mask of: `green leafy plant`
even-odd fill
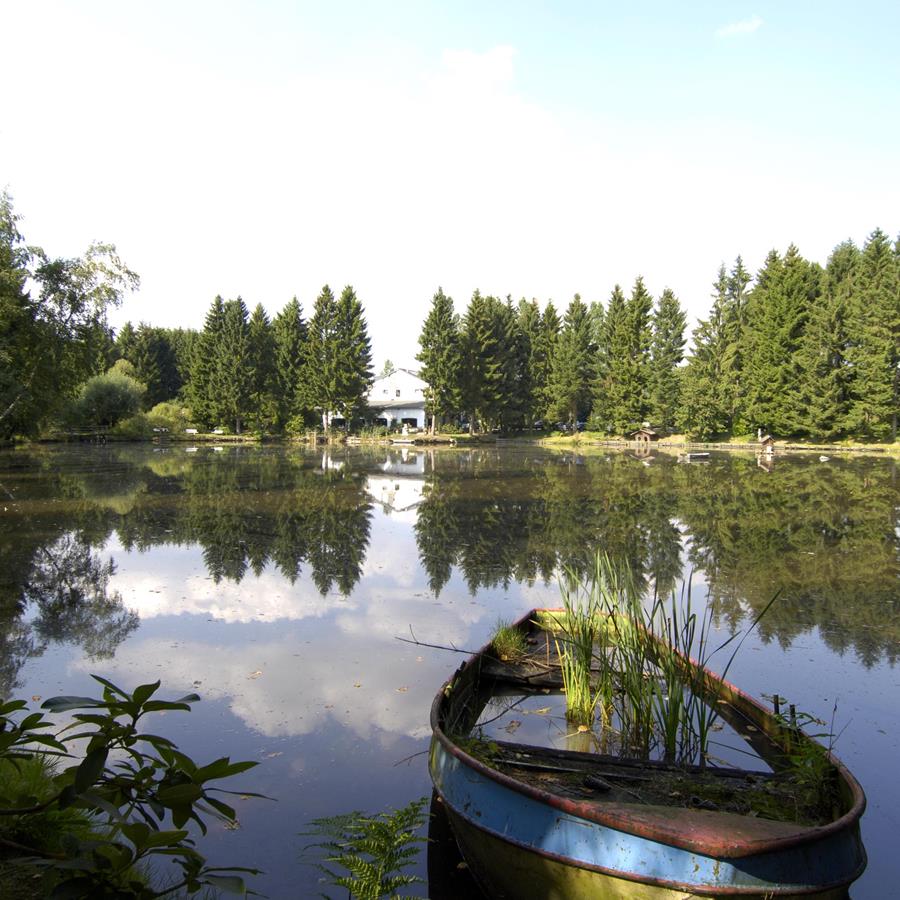
[[[307,845],[305,851],[317,850],[325,852],[324,860],[314,864],[334,886],[347,889],[348,897],[360,900],[379,900],[384,897],[399,897],[398,891],[402,888],[421,881],[420,877],[402,872],[412,864],[420,849],[417,845],[426,842],[427,838],[416,833],[426,822],[425,804],[428,798],[421,798],[392,813],[384,813],[372,816],[357,812],[315,819],[311,823],[312,829],[301,834],[322,839]],[[334,871],[337,866],[343,871]]]
[[[38,754],[57,759],[59,769],[50,779],[52,787],[47,797],[28,790],[0,788],[0,819],[22,822],[51,810],[80,810],[90,818],[93,828],[87,836],[73,832],[64,852],[6,841],[6,848],[17,853],[21,861],[44,869],[53,885],[52,898],[158,898],[180,891],[190,895],[209,887],[246,895],[247,891],[242,875],[259,871],[240,867],[211,867],[195,846],[186,825],[193,823],[206,834],[205,815],[234,823],[236,811],[214,794],[230,793],[210,784],[250,769],[255,762],[232,762],[226,756],[201,767],[166,737],[138,730],[139,721],[150,712],[190,711],[190,704],[201,699],[193,693],[172,701],[153,699],[161,682],[140,685],[131,694],[100,676],[91,676],[104,687],[101,698],[65,696],[48,699],[41,708],[53,713],[76,711],[71,723],[53,735],[53,723],[40,712],[28,712],[24,700],[0,702],[0,760],[19,768],[32,764]],[[163,889],[152,888],[138,870],[143,863],[168,858],[178,867],[178,877]],[[79,760],[63,768],[63,760]],[[71,752],[77,741],[80,753]]]

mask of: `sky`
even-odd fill
[[[628,289],[639,274],[655,296],[671,286],[693,320],[707,314],[716,270],[740,254],[754,272],[770,249],[796,244],[804,255],[824,264],[835,244],[850,237],[861,245],[876,226],[896,237],[900,225],[899,4],[892,2],[641,2],[348,2],[209,2],[0,1],[6,90],[0,124],[0,188],[10,191],[25,239],[55,256],[79,256],[93,240],[110,241],[143,281],[110,319],[199,329],[214,296],[240,297],[274,315],[295,295],[308,316],[323,285],[353,285],[366,310],[375,362],[414,366],[419,332],[438,285],[464,310],[473,291],[553,301],[561,312],[577,291],[585,301],[606,301],[616,282]]]

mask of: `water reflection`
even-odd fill
[[[553,580],[560,566],[584,571],[598,547],[627,560],[646,586],[667,592],[675,588],[686,566],[704,572],[719,620],[733,626],[780,590],[782,595],[760,627],[764,637],[787,645],[804,631],[818,626],[827,644],[838,653],[852,648],[867,665],[897,658],[900,616],[897,606],[898,546],[896,465],[892,460],[785,458],[761,468],[757,456],[714,455],[709,466],[680,466],[671,456],[622,454],[583,455],[489,449],[437,452],[410,449],[330,450],[320,454],[239,448],[159,451],[122,447],[82,454],[58,450],[6,456],[2,487],[6,497],[0,546],[4,685],[13,685],[18,666],[54,641],[76,642],[90,657],[109,656],[138,623],[108,585],[115,563],[100,550],[110,542],[125,552],[198,546],[216,595],[187,576],[181,598],[169,596],[164,609],[145,603],[141,615],[194,610],[230,620],[247,620],[246,597],[236,587],[252,573],[264,613],[271,619],[320,613],[324,605],[311,595],[279,607],[279,576],[294,584],[306,568],[318,594],[350,596],[365,570],[373,510],[413,524],[419,560],[435,597],[459,570],[471,592]],[[386,547],[379,551],[376,570],[401,564]]]

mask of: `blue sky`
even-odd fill
[[[94,239],[112,240],[144,282],[113,319],[199,327],[213,295],[241,296],[275,313],[295,293],[309,312],[322,284],[354,284],[367,310],[376,359],[411,364],[421,321],[439,283],[463,310],[473,290],[553,300],[562,309],[577,290],[586,300],[606,300],[613,285],[643,274],[654,295],[670,285],[693,316],[705,315],[716,267],[740,254],[756,270],[768,250],[795,242],[807,256],[824,262],[832,246],[849,236],[861,243],[875,226],[897,234],[900,193],[897,176],[900,6],[894,3],[641,3],[243,3],[1,2],[7,82],[5,113],[0,122],[0,184],[12,193],[27,238],[55,254],[78,254]]]

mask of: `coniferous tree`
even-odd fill
[[[336,409],[339,395],[338,357],[339,353],[338,338],[338,311],[337,302],[329,286],[325,285],[316,300],[312,317],[309,322],[307,352],[304,364],[301,393],[302,401],[308,407],[319,412],[326,435],[330,429],[330,414]]]
[[[301,398],[310,408],[320,412],[326,434],[330,431],[330,420],[332,413],[349,421],[355,412],[361,408],[366,393],[372,381],[371,348],[362,307],[352,287],[347,286],[337,301],[327,284],[317,298],[313,315],[308,328],[308,339]]]
[[[362,412],[366,395],[373,381],[371,342],[369,338],[363,308],[353,288],[348,285],[342,292],[337,309],[338,320],[339,390],[337,409],[349,424],[354,416]]]
[[[187,394],[193,416],[198,423],[208,428],[222,420],[225,412],[222,404],[221,383],[221,373],[219,363],[219,353],[224,327],[224,301],[218,294],[213,301],[206,317],[204,328],[194,345],[191,364],[190,384]]]
[[[461,342],[459,323],[454,311],[453,300],[439,288],[432,298],[431,308],[424,322],[419,339],[420,351],[416,358],[422,365],[419,375],[427,384],[425,400],[430,419],[430,433],[434,433],[439,422],[444,422],[457,415],[460,406]]]
[[[746,388],[748,421],[765,430],[788,435],[795,430],[796,416],[791,404],[798,380],[798,362],[796,354],[803,336],[810,309],[821,289],[821,268],[803,258],[795,246],[791,245],[782,260],[775,251],[771,252],[750,296],[747,308]]]
[[[561,321],[552,300],[549,300],[542,314],[540,336],[538,347],[535,353],[534,376],[536,384],[536,401],[541,415],[546,415],[549,404],[548,388],[551,362],[561,328]]]
[[[217,349],[216,358],[222,415],[227,422],[232,423],[236,434],[240,434],[250,413],[251,381],[249,326],[247,309],[242,299],[238,298],[224,302],[222,332]]]
[[[299,399],[303,392],[301,383],[303,378],[308,336],[306,323],[303,318],[301,305],[295,296],[275,318],[273,325],[274,357],[274,390],[276,406],[276,420],[278,429],[284,431],[292,417],[303,413]]]
[[[720,397],[728,418],[728,429],[733,432],[736,426],[749,427],[742,421],[744,390],[743,370],[744,366],[746,313],[748,290],[752,277],[744,266],[742,257],[738,255],[727,279],[726,301],[722,311],[723,336]]]
[[[258,303],[250,317],[248,328],[249,406],[250,417],[254,420],[256,429],[261,432],[276,419],[277,414],[273,393],[275,385],[275,344],[272,325],[262,305]]]
[[[523,424],[530,428],[543,413],[542,399],[546,386],[546,360],[544,354],[544,346],[541,311],[536,300],[526,301],[524,297],[519,302],[516,312],[518,341],[517,346],[517,355],[520,374],[520,393]]]
[[[896,440],[898,407],[900,399],[900,276],[897,252],[881,229],[875,229],[864,246],[859,261],[858,274],[849,309],[850,335],[847,357],[853,372],[849,405],[846,421],[850,430],[863,436],[879,439]]]
[[[621,404],[619,379],[615,369],[615,360],[625,354],[626,336],[626,299],[620,286],[615,284],[604,317],[598,344],[598,358],[595,365],[596,373],[594,388],[593,418],[595,426],[606,433],[613,433],[615,429],[615,412]]]
[[[631,296],[626,302],[618,284],[614,289],[605,319],[606,347],[605,365],[598,389],[598,425],[616,433],[622,433],[642,422],[649,411],[649,360],[651,336],[650,316],[653,301],[640,276],[637,276]]]
[[[848,407],[848,381],[851,371],[846,359],[848,339],[847,320],[849,303],[857,277],[860,256],[858,248],[848,240],[834,249],[826,267],[822,293],[812,301],[803,335],[797,350],[797,377],[791,404],[794,429],[800,434],[819,440],[831,440],[840,436],[845,426]]]
[[[477,422],[489,430],[499,421],[507,383],[507,340],[502,302],[495,297],[482,295],[476,289],[469,304],[463,322],[463,369],[461,383],[463,404],[469,416],[470,433],[474,433]]]
[[[136,332],[130,321],[127,321],[118,332],[115,339],[115,349],[117,358],[131,360],[132,353]]]
[[[667,287],[660,297],[652,318],[652,336],[650,356],[650,414],[652,422],[665,431],[674,431],[680,403],[680,381],[678,367],[683,358],[685,341],[684,331],[686,324],[686,316],[673,292]]]
[[[593,365],[596,348],[593,338],[593,323],[587,307],[577,293],[566,311],[562,328],[553,351],[547,390],[549,414],[572,425],[588,415],[591,399],[591,390],[594,380],[594,370]]]
[[[689,434],[704,440],[727,429],[730,421],[730,404],[723,390],[722,368],[730,338],[728,316],[728,281],[724,264],[719,268],[717,280],[714,284],[713,304],[709,318],[699,322],[693,333],[693,351],[681,379],[681,398],[680,425]]]

